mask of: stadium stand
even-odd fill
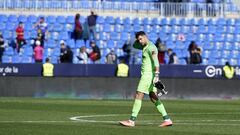
[[[240,56],[239,52],[240,44],[240,19],[219,17],[199,18],[191,18],[179,17],[175,18],[171,17],[163,18],[139,17],[138,18],[132,17],[100,16],[97,18],[96,32],[97,30],[97,44],[100,48],[103,56],[100,62],[104,64],[105,56],[111,49],[115,49],[118,56],[123,55],[122,47],[124,43],[131,39],[136,31],[143,30],[147,33],[150,38],[154,43],[159,36],[168,48],[172,48],[179,58],[180,64],[185,65],[186,63],[186,58],[189,55],[187,51],[188,46],[191,41],[195,41],[202,49],[203,65],[211,64],[220,65],[224,65],[227,60],[233,65],[240,65]],[[4,38],[9,45],[5,50],[3,58],[2,57],[3,63],[31,63],[35,62],[32,58],[33,51],[31,45],[31,40],[37,36],[36,31],[33,26],[37,21],[39,17],[33,14],[29,15],[0,14],[0,30],[3,34]],[[74,41],[71,37],[71,33],[73,29],[74,21],[74,16],[52,15],[46,15],[45,17],[48,24],[49,36],[47,37],[47,41],[44,47],[44,57],[50,57],[53,59],[53,63],[58,63],[60,52],[59,40],[64,40],[70,47],[73,51],[75,56],[79,52],[79,48],[86,43],[82,40]],[[69,2],[70,7],[77,8],[90,9],[94,7],[98,6],[93,4],[100,4],[96,1],[63,1],[57,3],[58,0],[48,1],[45,0],[41,1],[26,0],[26,4],[19,6],[20,2],[15,2],[18,0],[13,0],[4,4],[0,4],[0,8],[18,8],[22,7],[27,8],[42,8],[46,9],[51,8],[66,8],[63,2]],[[25,45],[21,53],[17,53],[10,44],[16,38],[15,29],[21,20],[24,24],[25,32],[24,37],[27,41],[27,45]],[[123,5],[129,3],[126,1],[124,2],[120,0],[115,2],[110,2],[114,5],[108,6],[109,2],[103,3],[103,8],[117,8],[114,10],[119,10],[119,6],[115,6],[119,3]],[[137,4],[135,10],[156,10],[154,9],[145,9],[143,5],[141,9]],[[85,22],[86,16],[81,16],[80,22],[83,24]],[[157,2],[153,0],[145,0],[140,2],[152,3]],[[204,2],[203,0],[193,0],[191,1],[200,4]],[[232,1],[228,0],[226,4],[229,5],[233,5]],[[87,40],[86,45],[88,50],[90,49],[89,42]],[[179,35],[183,36],[183,39],[178,39]],[[138,58],[140,60],[141,54],[137,54]],[[141,1],[135,0],[136,5],[137,3]],[[220,1],[214,0],[215,4]],[[136,60],[138,65],[141,61]],[[121,5],[121,9],[126,7]],[[74,60],[74,64],[78,61]],[[202,6],[205,11],[205,6]]]

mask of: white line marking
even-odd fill
[[[202,70],[193,70],[194,73],[202,73]]]

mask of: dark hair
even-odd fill
[[[75,17],[75,21],[78,20],[79,20],[80,16],[80,14],[78,12]]]
[[[135,38],[139,38],[137,37],[142,36],[146,35],[144,31],[140,31],[135,34]]]
[[[21,22],[20,20],[19,24],[23,24],[22,20]]]
[[[46,58],[45,61],[48,62],[51,60],[48,58]]]

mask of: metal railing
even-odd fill
[[[0,0],[0,10],[34,10],[39,11],[44,10],[49,11],[64,10],[69,11],[83,9],[91,9],[103,11],[107,10],[118,11],[135,12],[139,12],[156,13],[160,16],[186,16],[190,15],[198,17],[210,16],[223,17],[227,14],[239,14],[238,7],[231,3],[216,3],[212,4],[202,3],[172,3],[138,2],[115,2],[103,1],[105,2],[98,1],[76,0]],[[240,6],[240,2],[239,3]]]

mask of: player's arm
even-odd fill
[[[155,69],[154,74],[155,76],[153,82],[154,80],[154,83],[158,81],[159,79],[159,73],[160,71],[158,57],[158,52],[156,48],[155,48],[151,50],[152,61],[154,66],[154,71]]]
[[[133,46],[135,49],[139,49],[142,50],[143,49],[142,45],[137,41],[139,40],[136,40],[133,45]]]

